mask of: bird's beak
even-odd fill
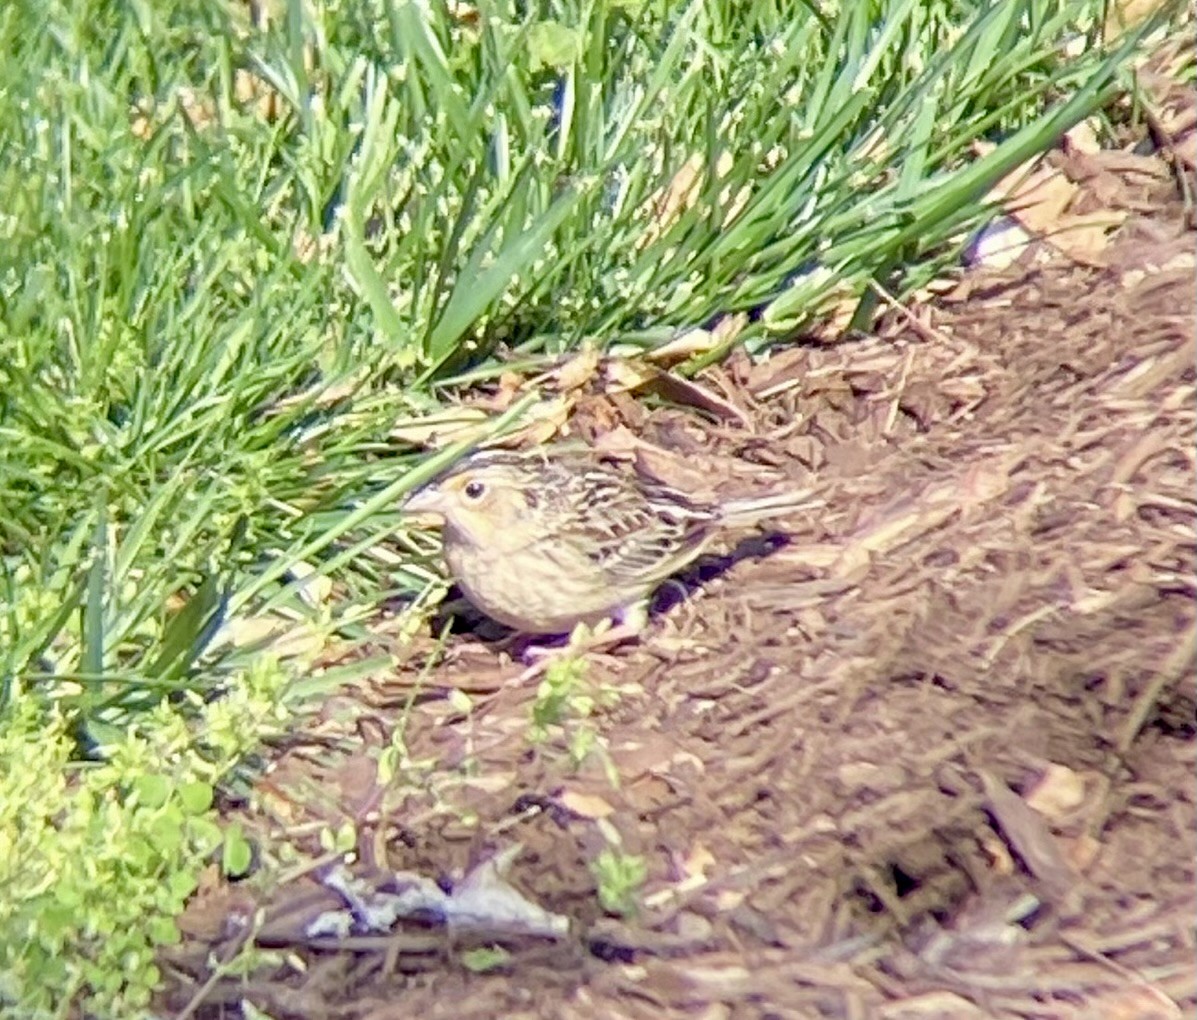
[[[445,503],[444,496],[435,485],[427,485],[411,494],[401,506],[401,510],[406,514],[434,514],[443,516]]]

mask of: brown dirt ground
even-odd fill
[[[318,717],[285,744],[240,816],[266,847],[288,842],[302,851],[292,875],[268,895],[211,881],[181,923],[189,938],[168,960],[173,986],[162,1006],[171,1016],[236,1017],[245,998],[276,1018],[524,1017],[1167,1018],[1197,1006],[1195,951],[1194,501],[1194,241],[1180,207],[1154,194],[1091,267],[1065,261],[969,275],[946,297],[889,318],[876,336],[828,346],[790,348],[759,364],[738,358],[703,377],[744,415],[717,425],[695,413],[595,394],[579,403],[572,428],[588,438],[630,434],[685,458],[691,477],[720,477],[725,490],[813,486],[827,507],[786,521],[787,540],[708,564],[702,588],[657,616],[643,641],[590,657],[589,684],[618,696],[534,746],[528,739],[535,686],[505,683],[520,669],[473,636],[452,637],[441,662],[429,637],[407,646],[380,624],[377,648],[396,654],[396,669],[327,700]],[[319,829],[354,822],[359,876],[406,869],[449,882],[477,862],[520,843],[509,878],[530,900],[572,919],[570,935],[555,941],[505,935],[453,939],[431,924],[339,941],[304,938],[301,922],[341,903],[316,880],[336,854],[318,846]],[[602,914],[588,865],[614,834],[649,866],[638,913],[621,921]],[[241,944],[228,934],[259,905],[269,908],[257,943],[275,951],[250,978],[210,977],[209,965]],[[399,727],[408,764],[389,782],[378,781],[377,758]],[[472,973],[465,948],[501,944],[511,955],[496,971]],[[589,730],[605,750],[571,766],[568,740]]]

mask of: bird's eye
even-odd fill
[[[485,491],[485,487],[483,483],[479,481],[470,481],[464,488],[464,494],[468,499],[477,500],[481,498]]]

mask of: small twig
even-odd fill
[[[309,874],[336,862],[344,857],[344,850],[332,850],[303,862],[292,869],[280,875],[277,880],[277,885],[281,887],[292,883]],[[294,829],[290,834],[294,835]],[[319,827],[323,828],[322,822]]]
[[[1060,932],[1058,936],[1061,942],[1079,955],[1107,969],[1131,984],[1147,992],[1161,1005],[1176,1009],[1176,1003],[1139,972],[1112,959],[1103,953],[1088,946],[1076,936],[1066,932]],[[1178,1009],[1174,1015],[1180,1016]]]
[[[1194,195],[1188,172],[1173,135],[1164,125],[1162,120],[1152,107],[1151,102],[1144,102],[1142,109],[1149,128],[1156,139],[1157,145],[1167,151],[1178,188],[1182,195],[1186,208],[1192,210],[1194,203]]]
[[[1000,834],[1021,859],[1030,873],[1037,879],[1046,897],[1065,912],[1069,911],[1085,881],[1064,855],[1056,839],[1044,818],[991,773],[981,770],[977,773],[981,781],[989,812],[996,823]]]
[[[947,344],[951,344],[951,337],[934,327],[920,321],[907,307],[902,304],[880,284],[874,280],[869,284],[886,305],[899,314],[915,332],[919,334],[924,340],[932,340]]]
[[[1152,709],[1167,686],[1182,676],[1191,675],[1193,665],[1197,658],[1197,633],[1190,628],[1186,637],[1171,653],[1145,688],[1136,697],[1117,743],[1119,753],[1125,753],[1137,737]]]
[[[883,431],[883,435],[888,436],[892,435],[901,409],[902,397],[905,392],[914,356],[913,348],[908,347],[902,366],[899,380],[897,384]]]
[[[226,972],[229,964],[234,960],[244,947],[257,934],[258,924],[256,922],[238,935],[229,945],[207,979],[196,991],[185,1007],[176,1015],[175,1020],[189,1020],[199,1008]]]
[[[983,660],[983,667],[988,670],[993,665],[1008,642],[1019,634],[1039,621],[1059,612],[1059,607],[1053,604],[1047,604],[1037,608],[1014,621],[995,637],[992,646],[985,654]]]

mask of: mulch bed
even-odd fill
[[[933,303],[889,316],[875,337],[782,351],[760,364],[736,358],[703,378],[744,414],[734,423],[594,392],[576,406],[572,430],[595,440],[618,431],[685,458],[686,469],[733,492],[795,484],[816,490],[826,508],[785,520],[785,537],[706,564],[701,587],[657,616],[642,641],[591,658],[587,677],[600,706],[534,744],[528,739],[536,686],[507,683],[521,669],[474,635],[404,643],[380,620],[378,642],[400,660],[395,670],[335,696],[282,748],[240,818],[266,847],[288,842],[302,851],[291,877],[267,895],[212,880],[180,922],[189,938],[168,960],[173,985],[161,1006],[167,1016],[236,1017],[245,998],[275,1018],[511,1017],[1134,1018],[1180,1017],[1197,1007],[1194,767],[1195,387],[1194,240],[1176,203],[1126,222],[1098,266],[1064,261],[975,273]],[[318,912],[344,905],[320,880],[337,854],[318,844],[319,828],[356,824],[355,876],[382,885],[399,869],[453,884],[470,868],[519,843],[509,879],[528,899],[572,922],[564,938],[448,933],[435,924],[401,924],[390,934],[310,939],[304,925]],[[600,910],[590,864],[617,834],[622,851],[648,863],[638,912],[620,920]],[[268,908],[257,942],[273,952],[250,977],[211,977],[211,959],[231,956],[255,907]],[[383,783],[376,762],[399,726],[407,766]],[[589,727],[601,748],[574,767],[569,739]],[[507,955],[477,973],[477,946],[501,946]]]

